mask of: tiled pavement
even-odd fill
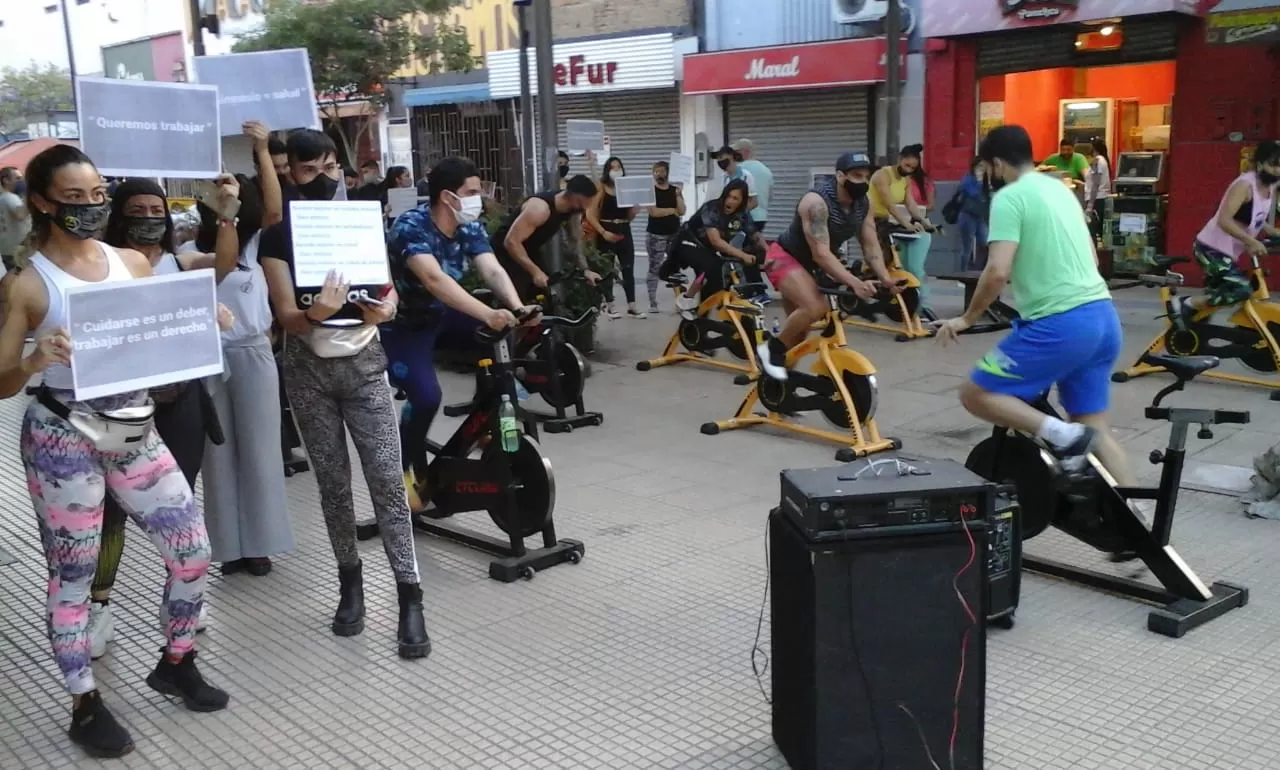
[[[769,711],[753,676],[750,657],[765,580],[763,535],[766,512],[776,502],[778,469],[831,464],[831,448],[787,437],[747,431],[706,438],[696,427],[733,410],[741,392],[724,373],[682,366],[640,374],[630,364],[657,352],[676,321],[668,316],[604,324],[588,405],[606,412],[606,425],[544,439],[557,474],[559,530],[586,543],[586,560],[540,573],[534,581],[503,586],[487,579],[485,557],[423,537],[418,540],[435,651],[427,661],[401,663],[394,653],[395,598],[379,544],[364,543],[371,615],[364,636],[338,640],[327,631],[337,584],[310,473],[289,481],[298,548],[266,578],[213,576],[209,593],[213,625],[201,642],[203,668],[234,695],[231,709],[215,715],[192,715],[144,685],[159,639],[155,617],[162,570],[148,542],[132,532],[114,601],[118,641],[96,668],[106,695],[133,731],[139,748],[119,766],[229,768],[784,768],[769,735]],[[1185,492],[1176,530],[1180,551],[1208,579],[1228,579],[1252,588],[1252,604],[1175,642],[1146,632],[1144,607],[1036,576],[1026,580],[1016,630],[992,633],[988,656],[987,767],[996,770],[1173,768],[1250,770],[1280,767],[1280,667],[1276,523],[1246,520],[1233,499]],[[43,568],[15,447],[21,402],[0,403],[0,545],[18,560],[0,568],[0,768],[92,767],[65,738],[67,704],[47,648],[42,618]],[[960,459],[985,430],[957,408],[954,391],[970,363],[994,338],[968,338],[960,349],[942,351],[927,341],[902,345],[881,334],[853,332],[854,343],[881,368],[881,427],[911,450]],[[1180,402],[1253,409],[1251,426],[1218,428],[1213,442],[1192,442],[1201,461],[1240,465],[1280,439],[1280,405],[1241,388],[1204,383],[1177,397]],[[1144,457],[1164,441],[1163,425],[1143,421],[1140,410],[1158,383],[1149,379],[1116,388],[1118,430],[1144,475],[1155,473]],[[1122,294],[1132,353],[1155,331],[1153,296],[1137,289]],[[1096,563],[1096,556],[1049,532],[1029,546],[1039,554]],[[468,379],[449,375],[445,390],[455,400],[469,393]],[[943,288],[936,303],[945,309],[960,298]]]

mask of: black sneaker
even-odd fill
[[[197,712],[212,712],[222,710],[228,705],[229,697],[226,692],[207,683],[195,666],[196,651],[188,651],[178,663],[170,662],[167,653],[162,649],[160,660],[155,669],[147,678],[146,682],[154,690],[163,694],[180,697],[187,709]]]
[[[757,354],[762,371],[774,380],[785,381],[789,375],[785,367],[787,354],[787,349],[781,341],[772,335],[768,335],[764,341],[757,346]]]
[[[80,703],[73,709],[71,725],[68,731],[68,735],[71,741],[79,746],[90,756],[96,758],[118,758],[126,755],[134,750],[135,745],[129,733],[115,718],[103,703],[100,694],[95,690],[81,696]]]

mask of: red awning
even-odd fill
[[[29,161],[44,150],[57,144],[70,144],[78,147],[78,142],[74,140],[60,140],[48,138],[35,138],[37,139],[15,141],[0,147],[0,168],[13,166],[24,172]]]

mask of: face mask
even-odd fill
[[[296,189],[306,200],[319,201],[325,201],[332,200],[336,194],[339,182],[322,173],[305,184],[297,185]]]
[[[25,196],[27,188],[26,181],[24,180],[18,180],[15,184],[13,191],[14,194],[20,197]]]
[[[847,180],[843,182],[843,187],[847,194],[855,201],[861,200],[867,195],[869,188],[869,183],[865,182],[855,182]]]
[[[469,224],[478,221],[483,211],[483,203],[482,196],[478,195],[473,195],[464,197],[451,193],[461,203],[461,208],[455,211],[455,215],[460,224]]]
[[[72,204],[59,202],[53,218],[53,224],[74,238],[81,240],[87,240],[96,237],[105,224],[110,212],[110,205],[107,201],[99,204]]]
[[[666,184],[668,180],[666,176],[659,176],[654,178],[657,184],[662,185]]]
[[[989,190],[993,193],[1000,189],[1006,184],[1005,180],[997,175],[993,174],[988,177]]]
[[[730,159],[725,158],[717,161],[718,167],[723,170],[727,170],[731,162]]]
[[[1258,169],[1257,176],[1258,180],[1265,186],[1271,186],[1280,182],[1280,176]]]
[[[168,219],[164,217],[131,217],[125,219],[127,227],[127,238],[129,242],[145,246],[153,246],[161,243],[168,225]]]
[[[570,170],[568,165],[559,165],[558,169],[559,177],[563,178],[568,176]]]

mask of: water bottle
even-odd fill
[[[781,325],[779,319],[775,317],[773,320],[771,334],[776,338],[780,334],[781,330]]]
[[[519,448],[520,430],[516,417],[516,410],[510,399],[509,395],[503,393],[499,413],[499,424],[503,451],[514,454]]]

